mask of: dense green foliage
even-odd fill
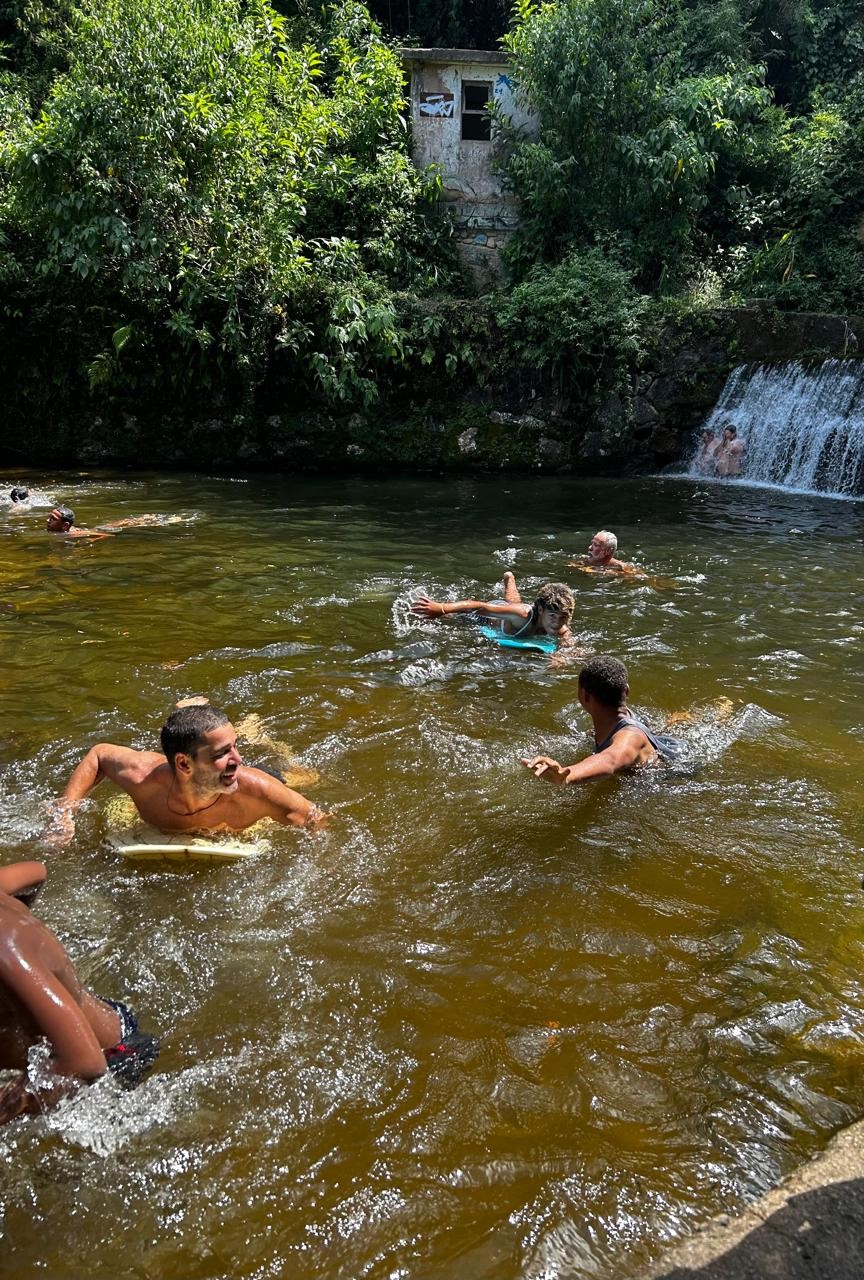
[[[414,45],[438,47],[495,48],[508,26],[511,9],[510,0],[371,0],[370,9],[378,21],[395,36]]]
[[[522,203],[522,229],[507,249],[513,282],[486,312],[467,303],[445,220],[433,209],[441,177],[416,172],[411,162],[401,63],[361,0],[59,0],[0,0],[0,317],[15,348],[9,360],[51,370],[46,403],[58,386],[95,403],[214,406],[217,413],[299,406],[351,407],[474,383],[502,384],[543,371],[588,398],[622,385],[656,316],[761,298],[787,308],[863,310],[864,288],[864,6],[856,0],[518,0],[513,15],[503,0],[373,0],[372,9],[395,37],[433,45],[507,45],[520,89],[536,111],[537,129],[520,133],[498,120],[497,164]]]
[[[605,255],[608,270],[597,275],[604,285],[622,271],[635,282],[619,296],[618,326],[603,324],[603,287],[596,285],[596,341],[609,343],[605,372],[619,367],[648,295],[679,316],[684,309],[764,297],[783,307],[861,311],[864,301],[864,10],[859,0],[560,0],[543,4],[517,0],[513,23],[491,0],[482,6],[463,0],[427,6],[379,0],[376,14],[398,37],[429,44],[505,44],[513,56],[517,78],[540,119],[536,135],[505,135],[502,169],[522,203],[522,231],[510,248],[510,265],[519,284],[500,309],[504,338],[526,357],[521,318],[539,317],[529,362],[575,375],[565,326],[542,324],[543,308],[551,304],[557,316],[568,288],[576,287],[575,309],[590,305],[573,276],[576,262],[597,265],[597,252]]]
[[[560,0],[538,6],[519,0],[517,21],[506,39],[523,92],[537,111],[538,127],[525,135],[501,126],[505,141],[500,167],[522,202],[522,230],[510,247],[511,266],[526,281],[517,292],[536,289],[538,309],[547,290],[550,269],[563,278],[565,265],[594,251],[633,274],[638,291],[631,297],[634,317],[651,294],[680,315],[681,307],[768,298],[785,307],[860,311],[864,302],[864,12],[850,1],[755,5],[743,0],[719,0],[714,4],[667,0]],[[559,364],[565,358],[566,340],[557,324],[546,333],[545,364]],[[627,348],[627,327],[617,329],[621,351]]]
[[[331,400],[373,398],[376,365],[399,356],[391,289],[410,283],[421,290],[443,261],[424,207],[423,181],[412,166],[406,147],[400,63],[353,0],[332,7],[317,28],[317,44],[292,42],[289,23],[264,3],[229,0],[90,0],[72,14],[66,41],[68,60],[36,113],[25,75],[7,76],[3,101],[2,208],[5,284],[28,292],[39,281],[55,301],[74,296],[92,384],[143,388],[151,381],[198,387],[214,381],[251,392],[272,359],[280,360],[284,377]]]
[[[560,264],[552,267],[534,266],[524,281],[516,286],[507,298],[499,318],[510,348],[527,368],[548,367],[563,387],[575,385],[607,389],[621,384],[629,361],[634,361],[642,351],[641,333],[648,302],[634,291],[629,273],[595,248],[571,252]],[[554,326],[554,340],[550,342],[550,331]]]

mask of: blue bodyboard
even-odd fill
[[[483,626],[479,628],[481,634],[503,647],[532,650],[548,654],[556,652],[557,648],[557,643],[555,639],[549,636],[537,636],[521,638],[504,635],[501,631],[491,626]]]

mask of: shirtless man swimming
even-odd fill
[[[24,1114],[39,1114],[111,1070],[127,1087],[135,1084],[159,1054],[157,1038],[138,1031],[136,1016],[122,1003],[99,999],[83,987],[66,952],[54,934],[26,906],[45,880],[45,866],[37,861],[0,867],[0,1069],[21,1073],[0,1088],[0,1125]],[[41,1041],[47,1042],[51,1055],[41,1081],[27,1077],[29,1051]]]
[[[500,621],[503,634],[512,638],[522,638],[546,635],[556,639],[563,648],[576,644],[570,628],[575,606],[574,598],[569,588],[559,583],[549,583],[542,587],[532,605],[522,603],[511,572],[504,577],[505,602],[470,600],[439,602],[422,595],[411,606],[412,613],[432,620],[457,613],[474,612]]]
[[[569,562],[569,566],[581,568],[585,572],[593,572],[604,571],[631,574],[639,573],[637,566],[615,558],[619,540],[615,534],[602,529],[594,535],[589,544],[587,555]]]
[[[75,515],[71,509],[63,506],[57,506],[52,509],[46,520],[46,531],[53,534],[61,534],[76,538],[85,537],[96,539],[110,536],[108,532],[79,527],[74,527]]]
[[[69,507],[57,506],[49,513],[46,522],[46,531],[53,534],[61,534],[73,537],[84,537],[95,539],[111,536],[113,532],[119,529],[131,527],[145,527],[175,522],[179,517],[164,517],[150,513],[139,516],[125,518],[107,522],[96,529],[75,526],[75,514]]]
[[[545,755],[520,760],[536,777],[543,777],[557,786],[611,776],[616,773],[652,764],[663,754],[676,755],[684,748],[680,740],[658,737],[632,715],[626,704],[629,688],[626,668],[619,660],[608,656],[597,656],[588,660],[581,669],[578,680],[578,696],[580,703],[592,719],[595,739],[595,749],[592,755],[570,766],[564,766]]]
[[[46,837],[49,843],[62,848],[74,835],[74,816],[84,798],[104,778],[109,778],[130,795],[143,819],[164,832],[239,831],[266,817],[286,825],[316,829],[325,824],[326,817],[318,807],[263,770],[243,765],[238,749],[236,731],[224,713],[208,705],[192,705],[173,711],[160,733],[163,754],[103,743],[93,747],[73,772],[62,797],[55,805],[52,824]]]

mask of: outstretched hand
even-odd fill
[[[411,605],[411,612],[422,617],[429,618],[436,618],[444,616],[444,609],[442,604],[432,600],[424,595],[420,595]]]
[[[54,849],[64,849],[75,836],[75,819],[71,808],[58,806],[53,809],[50,819],[41,836],[41,844]]]
[[[567,783],[568,769],[549,757],[543,756],[538,756],[531,758],[521,758],[521,763],[536,777],[543,777],[557,786]]]

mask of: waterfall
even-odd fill
[[[812,368],[797,362],[773,366],[743,365],[732,371],[716,405],[704,426],[719,438],[726,427],[734,427],[744,445],[740,481],[837,496],[864,496],[864,360],[834,359]],[[698,463],[698,451],[690,466],[690,474],[703,475],[714,470],[713,463]]]

